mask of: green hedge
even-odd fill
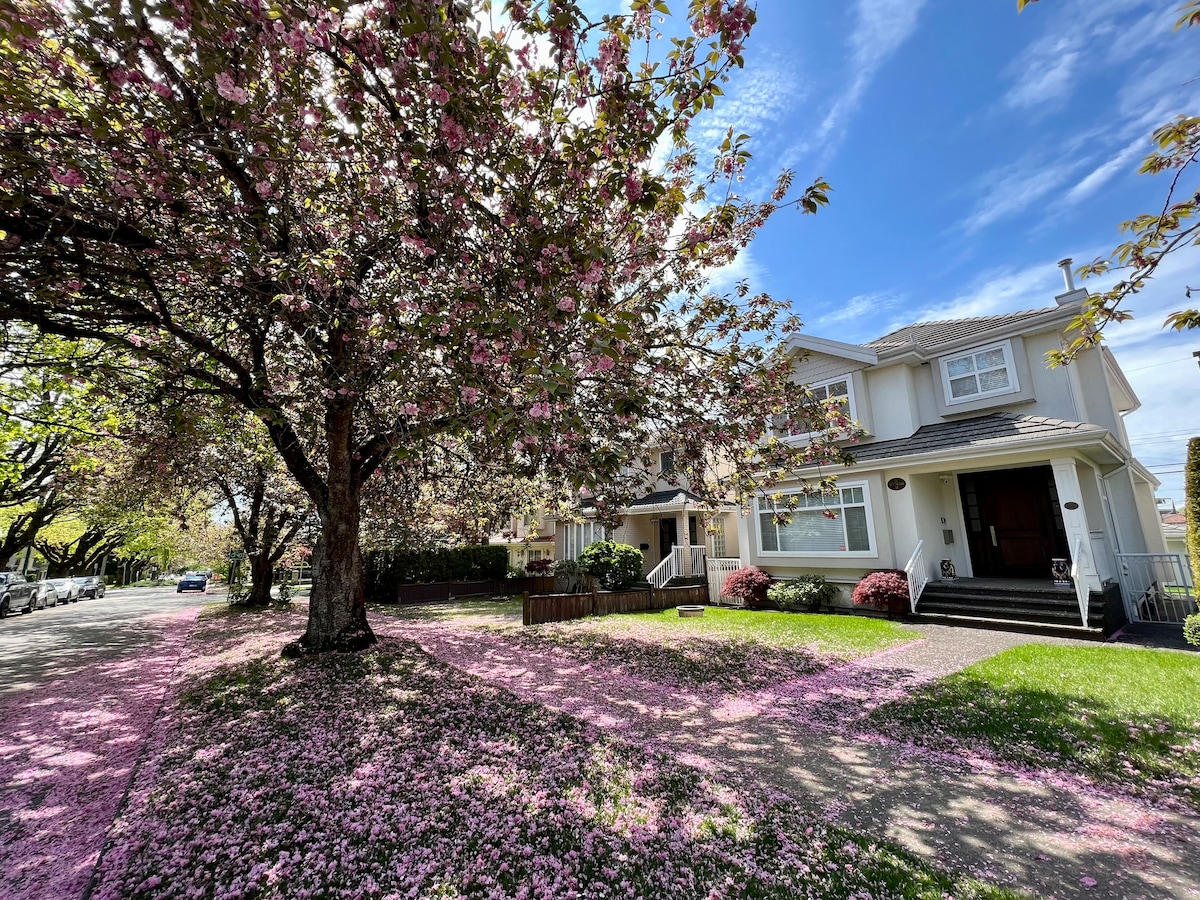
[[[385,603],[396,601],[396,585],[456,581],[474,581],[504,578],[507,574],[508,554],[505,546],[477,545],[451,548],[439,548],[416,550],[399,547],[377,550],[364,553],[363,564],[366,601]]]

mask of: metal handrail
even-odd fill
[[[1082,625],[1088,627],[1088,604],[1090,593],[1090,587],[1087,583],[1086,577],[1080,577],[1083,575],[1082,566],[1085,552],[1082,538],[1076,538],[1070,573],[1077,598]]]
[[[904,568],[907,578],[909,587],[911,612],[915,614],[919,598],[929,580],[925,568],[923,557],[923,540],[919,540],[908,562]]]

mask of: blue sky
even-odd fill
[[[779,169],[792,168],[799,187],[822,175],[833,185],[832,206],[814,217],[781,212],[727,274],[791,302],[811,334],[854,342],[866,341],[914,321],[981,315],[1052,306],[1064,283],[1055,263],[1064,256],[1087,262],[1120,243],[1118,222],[1162,206],[1166,180],[1135,174],[1155,126],[1200,106],[1199,30],[1172,32],[1174,0],[1043,0],[1018,15],[1015,0],[758,0],[758,23],[747,44],[747,65],[725,89],[727,97],[707,126],[692,133],[698,143],[732,126],[753,136],[754,165],[744,185],[747,196],[764,196]],[[1130,306],[1137,320],[1110,328],[1108,341],[1144,405],[1127,419],[1136,454],[1163,482],[1158,495],[1183,501],[1182,464],[1187,437],[1200,435],[1200,369],[1190,353],[1200,347],[1200,332],[1163,332],[1164,316],[1186,305],[1185,285],[1200,287],[1200,250],[1179,255]]]

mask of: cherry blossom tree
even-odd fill
[[[643,479],[628,474],[641,449],[670,441],[694,486],[723,497],[752,490],[794,465],[841,457],[831,442],[763,441],[767,421],[840,417],[795,386],[776,342],[800,325],[785,306],[742,285],[728,295],[708,290],[710,275],[733,260],[774,212],[789,206],[811,213],[827,201],[821,180],[790,198],[792,175],[782,173],[769,199],[749,200],[738,192],[750,158],[746,136],[731,132],[712,157],[688,142],[689,127],[719,102],[728,72],[739,65],[756,14],[746,0],[691,0],[681,29],[660,0],[633,0],[629,14],[590,21],[574,0],[301,2],[196,3],[191,0],[115,0],[60,5],[17,0],[0,7],[0,318],[118,347],[167,391],[218,396],[255,414],[321,520],[307,630],[287,653],[363,647],[374,641],[363,602],[359,541],[364,483],[380,469],[419,466],[436,448],[463,447],[472,458],[502,457],[514,475],[588,489],[604,510],[617,509]],[[732,470],[711,478],[717,458]]]

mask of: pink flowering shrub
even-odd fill
[[[724,594],[750,602],[754,601],[761,602],[767,600],[767,592],[771,584],[771,578],[767,573],[755,567],[744,567],[731,573],[727,578],[722,589]]]
[[[860,580],[853,590],[852,599],[856,606],[868,606],[878,610],[887,610],[902,607],[909,602],[909,592],[907,579],[904,574],[894,571],[871,572]]]

